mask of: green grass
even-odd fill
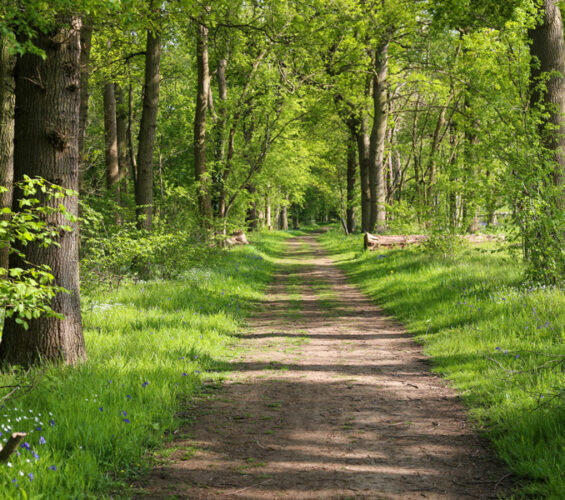
[[[356,284],[388,313],[400,319],[432,359],[435,371],[450,379],[467,404],[478,427],[491,441],[498,454],[523,481],[517,495],[528,495],[535,498],[562,498],[565,491],[565,399],[562,392],[565,384],[564,365],[558,363],[565,360],[565,295],[562,290],[522,287],[520,265],[516,258],[502,253],[486,252],[478,248],[469,248],[452,260],[427,255],[424,249],[417,248],[398,250],[362,252],[362,236],[344,237],[335,230],[321,236],[321,240],[336,261],[347,273],[351,281]]]
[[[285,235],[277,233],[259,235],[255,245],[235,248],[217,254],[185,272],[180,280],[130,284],[116,291],[83,298],[83,317],[89,361],[77,367],[49,367],[43,372],[36,370],[26,375],[16,372],[0,374],[0,385],[9,385],[22,378],[37,380],[35,388],[21,397],[5,401],[0,413],[1,440],[14,431],[28,432],[26,439],[30,449],[19,448],[20,455],[12,455],[8,464],[0,465],[0,490],[3,499],[48,498],[109,498],[112,491],[120,491],[130,478],[143,469],[143,455],[164,441],[182,421],[176,416],[183,402],[200,389],[202,378],[217,378],[234,352],[232,336],[244,329],[244,321],[262,296],[273,269],[272,255],[280,254]]]

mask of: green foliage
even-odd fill
[[[280,251],[282,235],[264,234],[258,238],[256,246],[239,247],[203,258],[175,280],[166,282],[154,281],[127,285],[112,293],[105,290],[83,296],[83,316],[89,361],[78,367],[51,366],[34,370],[32,374],[44,373],[32,392],[4,402],[0,424],[3,441],[9,431],[26,431],[30,449],[20,449],[21,456],[11,455],[8,465],[0,466],[0,489],[4,499],[81,498],[127,497],[128,479],[148,467],[147,451],[167,439],[182,422],[178,409],[201,387],[203,379],[219,379],[234,355],[232,336],[244,329],[244,320],[261,297],[271,275],[272,265],[269,255]],[[0,374],[0,386],[22,382],[19,373]]]
[[[7,249],[16,256],[19,264],[8,269],[0,268],[0,308],[4,310],[5,317],[16,317],[15,321],[27,329],[29,320],[44,315],[60,317],[50,308],[50,301],[58,293],[64,293],[66,290],[53,284],[54,278],[49,267],[45,265],[35,265],[26,260],[25,248],[31,241],[43,247],[56,246],[61,231],[72,231],[70,224],[77,220],[67,209],[62,202],[65,197],[77,195],[75,192],[50,183],[40,178],[30,178],[24,175],[24,180],[15,186],[16,193],[20,193],[21,197],[17,201],[20,210],[14,211],[6,207],[2,209],[2,216],[0,220],[0,248]],[[55,214],[63,215],[70,223],[57,226],[50,222]],[[0,191],[6,191],[5,187],[0,187]]]
[[[565,467],[565,407],[560,396],[565,380],[563,369],[565,328],[565,294],[557,288],[543,287],[525,287],[521,284],[522,268],[515,258],[507,253],[486,251],[489,247],[468,249],[458,255],[457,259],[443,259],[429,254],[424,247],[420,248],[362,253],[361,237],[344,237],[337,230],[322,236],[324,244],[352,281],[371,297],[388,313],[401,320],[432,359],[434,370],[451,380],[468,406],[474,419],[490,439],[499,455],[513,472],[525,480],[520,493],[536,498],[560,498],[565,490],[563,471]]]

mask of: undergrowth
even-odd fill
[[[34,387],[20,397],[5,400],[0,410],[0,438],[4,441],[11,432],[28,432],[24,442],[7,464],[0,464],[0,488],[2,499],[53,498],[108,498],[141,468],[141,459],[146,450],[159,444],[181,423],[175,415],[181,402],[200,389],[202,377],[214,377],[214,370],[220,371],[233,354],[231,337],[244,327],[244,320],[261,297],[272,272],[272,262],[269,255],[279,252],[285,235],[277,233],[259,235],[255,245],[235,248],[208,256],[194,267],[189,267],[174,281],[156,281],[127,284],[112,292],[104,291],[94,292],[83,298],[83,317],[89,361],[77,367],[47,367],[24,374],[16,371],[0,374],[0,386],[9,386],[27,379]]]
[[[469,408],[476,425],[489,438],[500,457],[508,464],[509,470],[524,480],[517,494],[540,498],[562,498],[565,490],[565,345],[565,293],[560,289],[523,286],[520,262],[502,252],[491,252],[482,247],[467,248],[451,259],[429,255],[424,248],[416,248],[363,252],[362,236],[345,237],[337,231],[331,231],[321,236],[322,242],[352,281],[356,284],[387,312],[401,320],[432,359],[435,371],[450,379]]]

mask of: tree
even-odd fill
[[[143,103],[143,110],[140,124],[137,163],[137,172],[135,188],[135,193],[137,224],[139,229],[151,230],[153,210],[153,164],[154,144],[158,110],[160,81],[161,36],[159,32],[149,29],[147,33],[147,38],[145,62],[145,79]]]
[[[39,33],[34,41],[36,47],[44,52],[45,59],[35,54],[28,53],[20,57],[16,64],[16,89],[14,167],[14,180],[21,181],[25,175],[42,177],[48,182],[76,192],[78,186],[79,149],[78,145],[80,104],[80,38],[81,18],[74,16],[60,16],[55,27],[44,33]],[[59,293],[52,299],[51,308],[62,317],[42,316],[31,320],[28,332],[15,318],[7,318],[0,348],[0,358],[3,363],[28,365],[41,361],[62,361],[73,364],[86,358],[86,354],[81,321],[78,264],[78,233],[74,224],[75,231],[60,233],[55,245],[44,247],[40,242],[32,241],[24,248],[20,245],[17,250],[25,251],[26,260],[22,261],[17,253],[10,257],[10,268],[48,265],[55,276],[55,284],[66,289],[69,293]],[[78,199],[76,194],[68,194],[63,199],[46,203],[62,203],[71,214],[78,216]],[[46,222],[55,228],[68,223],[60,212],[46,213]],[[15,201],[23,195],[16,191]]]

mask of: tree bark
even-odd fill
[[[557,202],[560,208],[565,208],[565,122],[563,116],[565,112],[565,48],[563,22],[558,0],[543,0],[543,21],[529,32],[532,41],[530,50],[532,55],[531,72],[532,98],[533,102],[543,107],[548,116],[545,126],[550,125],[550,130],[543,131],[545,146],[548,150],[552,151],[555,164],[553,175],[553,183],[560,191]],[[539,78],[549,74],[549,77],[545,83],[545,91],[541,90],[539,84]]]
[[[80,99],[80,17],[60,18],[60,25],[50,33],[38,35],[34,43],[45,52],[45,59],[33,54],[25,54],[19,58],[15,69],[16,89],[14,165],[14,181],[21,181],[25,175],[42,177],[49,182],[74,190],[78,190]],[[73,232],[61,232],[56,245],[45,248],[35,241],[21,248],[31,265],[49,265],[55,278],[55,284],[66,289],[71,293],[58,293],[51,302],[52,310],[63,315],[65,319],[42,317],[31,320],[29,330],[24,330],[13,317],[6,320],[0,350],[0,358],[4,364],[30,365],[42,361],[63,361],[71,365],[86,358],[82,329],[79,288],[78,249],[78,231],[74,223]],[[78,199],[76,195],[50,201],[53,207],[62,203],[73,215],[78,216]],[[57,212],[44,217],[49,225],[69,224],[63,215]],[[13,254],[9,257],[11,265],[26,266]],[[16,192],[14,198],[18,199],[21,194]]]
[[[349,234],[353,233],[355,229],[354,207],[355,191],[355,185],[356,169],[357,165],[354,139],[353,137],[348,141],[347,158],[347,177],[346,200],[346,227]]]
[[[370,138],[367,129],[366,122],[363,120],[360,125],[358,130],[354,128],[355,137],[356,137],[359,161],[361,196],[361,221],[362,231],[369,231],[371,208],[371,195],[369,179],[369,156]]]
[[[387,123],[387,91],[386,87],[388,70],[388,50],[389,44],[387,40],[375,50],[375,62],[373,82],[373,123],[370,140],[369,165],[369,178],[371,198],[370,208],[369,233],[376,229],[378,233],[386,228],[386,184],[384,154]]]
[[[119,187],[115,185],[119,182],[118,144],[117,135],[116,110],[115,87],[113,82],[107,82],[104,87],[103,99],[104,107],[105,153],[106,173],[106,185],[108,190],[116,189],[117,200],[119,203]]]
[[[128,158],[127,139],[127,110],[124,97],[124,92],[120,85],[115,84],[116,112],[116,123],[117,143],[119,174],[119,180],[127,179],[128,173],[131,169],[131,166]],[[127,182],[124,182],[123,187],[127,189]]]
[[[197,94],[194,124],[194,137],[195,179],[197,184],[198,194],[197,192],[199,212],[204,222],[204,227],[208,227],[212,213],[209,183],[207,176],[206,151],[206,122],[208,101],[209,83],[208,40],[208,28],[202,24],[198,24],[196,28],[197,83]]]
[[[137,225],[138,229],[151,230],[153,211],[153,157],[159,98],[160,74],[161,35],[157,32],[148,32],[147,36],[143,109],[140,125],[137,164],[137,174],[135,188],[135,194]]]
[[[15,56],[11,55],[6,45],[0,37],[0,185],[8,189],[5,193],[0,193],[0,208],[12,208],[13,182],[13,152],[14,130],[14,110],[15,100],[14,77],[13,73],[15,62]],[[9,246],[0,249],[0,267],[7,269],[9,256]],[[2,219],[6,218],[3,214]]]
[[[81,77],[80,88],[80,102],[79,133],[78,137],[79,145],[79,186],[83,185],[85,173],[85,161],[86,157],[85,142],[89,103],[89,87],[90,65],[90,58],[92,35],[92,26],[89,22],[85,22],[82,27],[80,35],[80,42],[81,46],[80,53],[80,73]]]
[[[287,229],[288,231],[288,204],[289,198],[287,194],[285,197],[286,202],[283,204],[281,212],[281,229],[286,231]]]

